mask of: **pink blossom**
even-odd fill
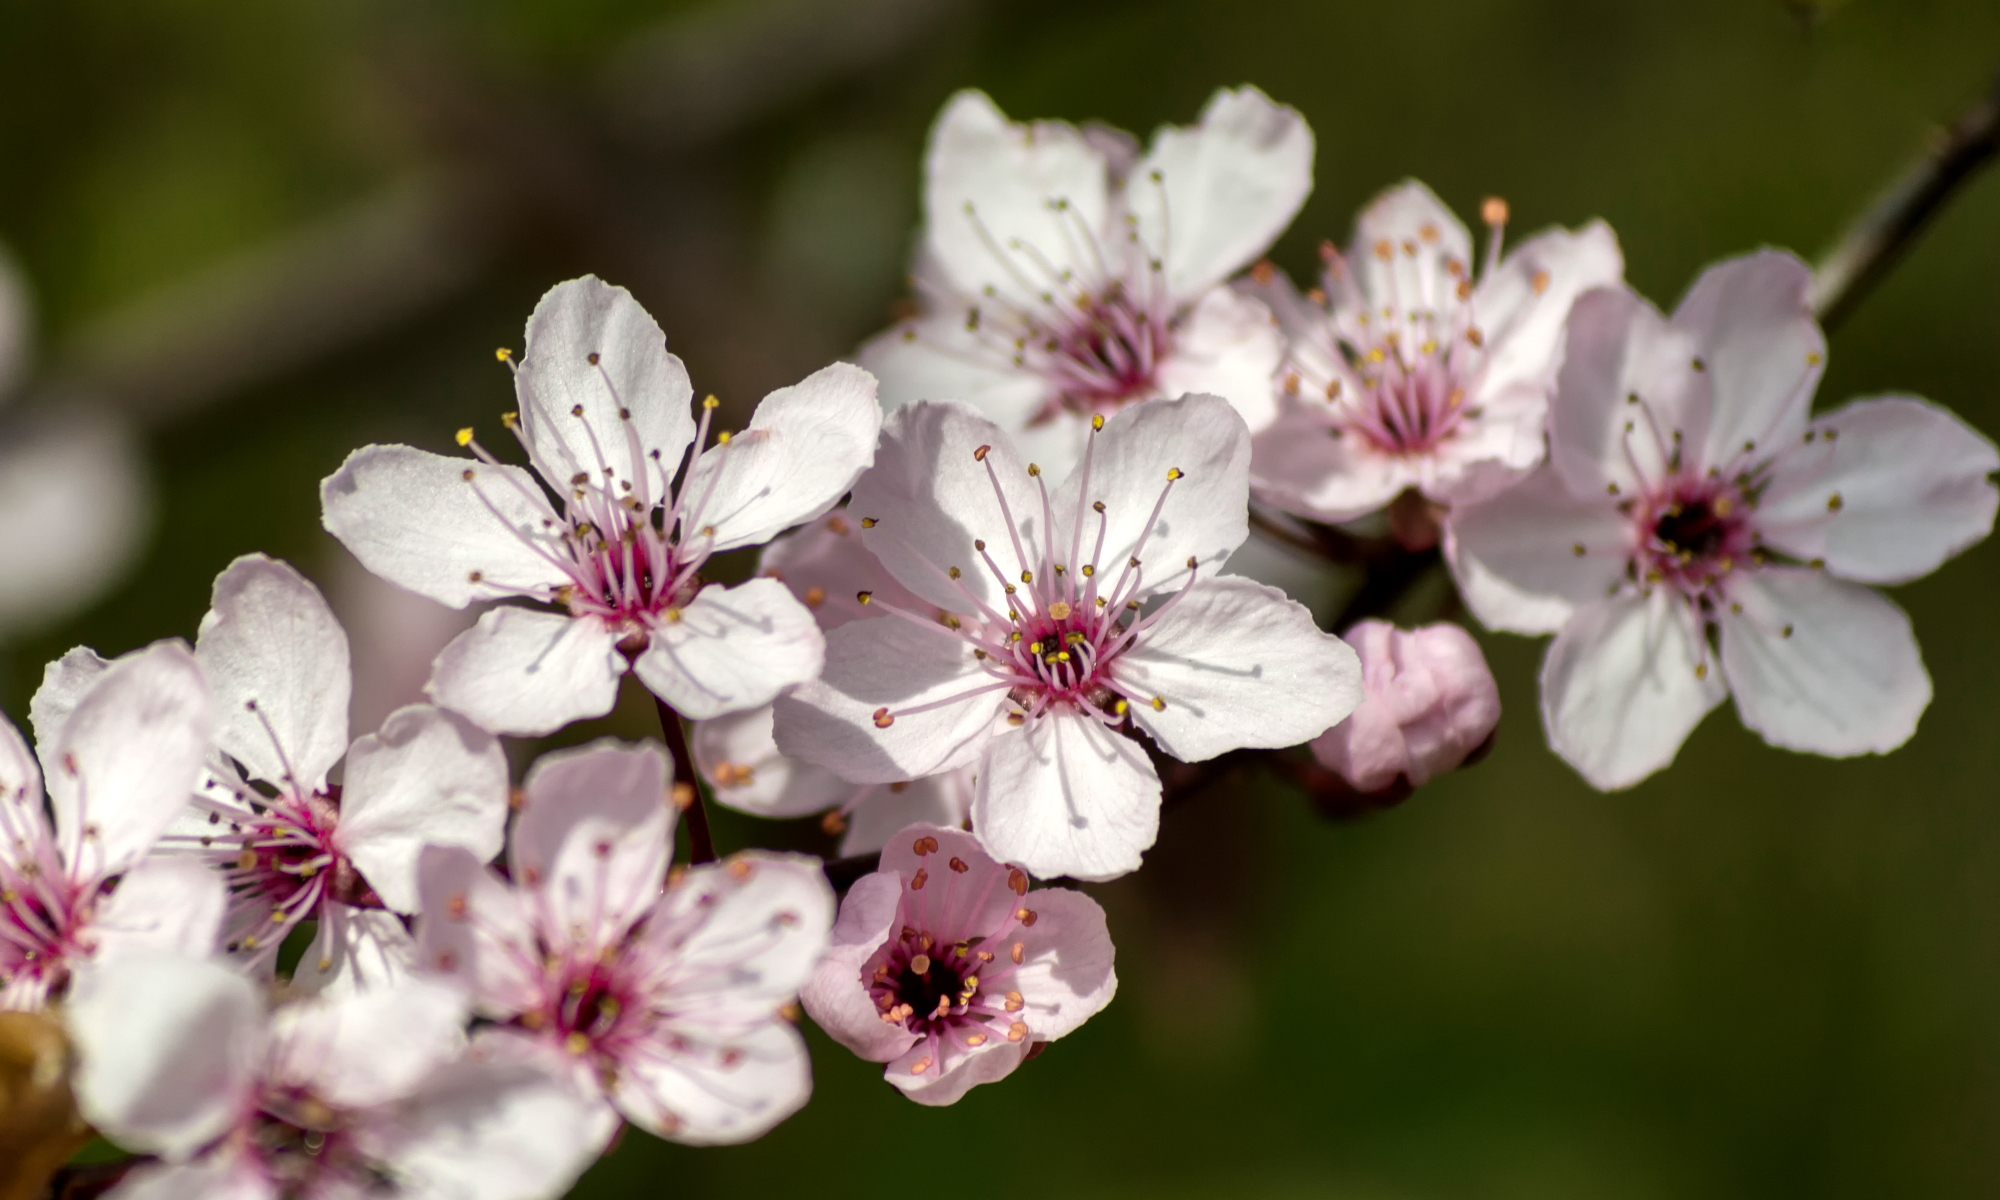
[[[1404,783],[1413,788],[1457,767],[1491,735],[1500,715],[1498,688],[1475,641],[1458,625],[1438,624],[1404,632],[1381,620],[1361,621],[1342,636],[1359,653],[1365,699],[1349,717],[1310,743],[1316,759],[1361,793],[1378,792]]]
[[[499,1054],[552,1053],[567,1061],[578,1081],[633,1123],[657,1135],[691,1143],[738,1142],[758,1136],[801,1107],[810,1094],[810,1069],[804,1042],[783,1013],[825,945],[834,901],[817,859],[756,852],[667,876],[675,813],[669,802],[670,769],[658,746],[602,742],[541,758],[527,776],[508,858],[511,886],[462,849],[427,850],[420,873],[425,913],[418,926],[420,967],[469,988],[479,1014],[501,1024],[488,1035]]]
[[[1027,872],[991,859],[972,835],[939,826],[913,825],[897,833],[882,854],[881,870],[858,881],[843,901],[831,944],[801,999],[807,1011],[825,1031],[864,1059],[887,1063],[885,1078],[921,1104],[952,1104],[972,1086],[1004,1078],[1024,1062],[1036,1046],[1067,1035],[1110,1002],[1115,991],[1114,952],[1101,908],[1085,894],[1059,887],[1030,891]]]

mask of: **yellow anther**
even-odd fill
[[[872,599],[872,592],[864,590],[857,593],[857,601],[862,605],[868,605]]]
[[[717,438],[718,444],[727,444],[731,439],[731,433],[725,430],[718,433]]]
[[[465,427],[458,430],[455,436],[456,443],[461,447],[467,446],[472,440],[474,435],[474,431],[473,427]]]
[[[579,1056],[587,1052],[590,1048],[590,1040],[587,1035],[579,1031],[570,1033],[565,1040],[564,1044],[569,1053]]]
[[[1176,481],[1183,477],[1183,472],[1178,467],[1170,468],[1166,475],[1169,482]]]
[[[495,349],[496,360],[503,362],[511,361],[512,355],[512,351],[508,348],[503,347]]]
[[[1092,416],[1092,427],[1094,431],[1101,430],[1104,425],[1104,417],[1100,414]]]
[[[702,405],[705,410],[712,410],[719,406],[720,401],[715,395],[711,394],[704,398]]]
[[[1065,601],[1056,601],[1049,608],[1049,618],[1060,621],[1068,618],[1072,613],[1072,607]]]
[[[1164,711],[1166,704],[1162,697],[1156,696],[1150,700],[1152,708],[1156,711]]]

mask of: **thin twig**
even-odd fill
[[[1946,203],[2000,151],[2000,74],[1996,76],[1986,93],[1934,139],[1930,149],[1863,213],[1820,260],[1810,292],[1810,305],[1823,327],[1830,329],[1841,323],[1908,250]]]
[[[681,716],[664,700],[654,696],[663,735],[672,758],[677,793],[680,785],[685,784],[690,792],[680,794],[676,799],[687,798],[685,812],[690,838],[690,861],[693,866],[716,861],[717,857],[702,792],[701,779],[694,766]]]
[[[1333,632],[1343,633],[1359,621],[1388,614],[1441,559],[1439,551],[1433,548],[1417,552],[1404,551],[1377,565],[1366,576],[1361,586],[1343,607],[1331,625]]]

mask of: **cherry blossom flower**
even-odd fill
[[[1130,406],[1093,429],[1080,467],[1052,496],[1038,465],[1023,467],[1004,431],[963,405],[920,403],[891,414],[875,467],[857,483],[849,512],[863,514],[864,541],[895,579],[926,602],[914,612],[871,597],[888,615],[845,625],[830,634],[824,676],[778,699],[776,737],[780,750],[858,781],[898,781],[974,766],[973,826],[990,853],[1046,877],[1109,878],[1135,869],[1156,834],[1161,784],[1141,742],[1125,735],[1128,721],[1173,757],[1195,762],[1241,746],[1288,747],[1317,735],[1349,713],[1361,697],[1357,659],[1345,642],[1316,630],[1307,611],[1275,590],[1237,577],[1210,578],[1246,536],[1249,436],[1240,414],[1219,398],[1201,396]],[[939,621],[936,609],[967,614]]]
[[[1302,117],[1252,88],[1218,91],[1193,128],[1163,127],[1142,159],[1130,136],[1101,126],[1011,122],[982,92],[963,91],[948,102],[934,126],[925,165],[925,225],[914,271],[920,315],[864,346],[860,360],[881,378],[888,408],[923,399],[964,401],[979,409],[1060,477],[1082,452],[1089,420],[1136,401],[1195,392],[1223,395],[1258,429],[1275,415],[1274,377],[1283,340],[1264,306],[1224,286],[1283,232],[1312,188],[1313,137]]]
[[[360,1196],[452,1197],[456,1200],[534,1200],[561,1195],[595,1157],[607,1133],[591,1102],[561,1072],[465,1053],[466,999],[451,987],[409,977],[376,989],[288,1004],[268,1013],[252,982],[218,964],[190,957],[130,956],[83,972],[65,1015],[81,1059],[75,1086],[81,1110],[96,1127],[126,1149],[159,1155],[160,1164],[138,1166],[110,1196],[117,1200],[340,1200]]]
[[[627,670],[682,715],[698,719],[758,706],[819,669],[824,643],[809,614],[775,581],[754,580],[732,587],[705,585],[699,573],[712,553],[755,545],[832,507],[871,460],[880,418],[872,376],[848,364],[835,364],[765,398],[746,429],[704,450],[715,401],[704,400],[699,427],[690,415],[692,384],[655,323],[628,293],[587,276],[551,289],[532,315],[515,381],[520,410],[505,419],[526,450],[531,469],[502,464],[462,430],[477,463],[398,446],[367,446],[322,485],[325,524],[371,571],[453,608],[493,598],[522,598],[555,608],[496,607],[439,655],[428,690],[433,700],[500,734],[539,735],[609,711]]]
[[[811,1090],[805,1043],[783,1014],[825,946],[835,902],[816,858],[755,852],[667,876],[674,813],[668,802],[670,770],[658,746],[605,743],[543,757],[529,773],[509,852],[511,887],[462,849],[427,850],[419,875],[426,911],[418,926],[420,966],[469,987],[479,1014],[501,1024],[487,1036],[509,1057],[537,1049],[566,1058],[578,1079],[631,1122],[656,1135],[699,1145],[756,1138],[804,1104]]]
[[[904,826],[921,821],[954,826],[966,819],[973,793],[970,772],[962,769],[920,779],[857,784],[845,780],[826,768],[783,756],[774,742],[772,706],[697,723],[691,737],[692,758],[721,804],[760,816],[786,819],[825,812],[827,830],[843,834],[839,853],[851,856],[878,851]],[[874,589],[886,602],[915,610],[925,603],[887,577],[878,560],[862,544],[856,519],[841,509],[769,544],[761,555],[759,574],[780,580],[810,609],[825,632],[870,613],[856,598],[861,590]]]
[[[1315,758],[1360,793],[1375,793],[1398,787],[1418,788],[1435,776],[1457,768],[1490,738],[1501,714],[1497,686],[1476,642],[1458,625],[1436,624],[1405,632],[1379,619],[1360,622],[1343,636],[1359,655],[1365,698],[1349,717],[1310,743]]]
[[[460,716],[423,704],[392,712],[380,731],[347,743],[351,679],[347,638],[318,590],[291,567],[258,554],[241,557],[218,576],[195,650],[217,697],[216,749],[192,806],[161,843],[161,852],[190,856],[224,873],[231,892],[226,948],[245,963],[269,970],[286,936],[303,921],[317,921],[316,935],[293,978],[305,987],[352,986],[405,970],[412,943],[397,914],[417,911],[417,856],[426,844],[460,845],[484,860],[499,854],[508,810],[509,770],[498,740]],[[330,783],[328,774],[344,761],[342,783]]]
[[[1564,321],[1577,295],[1622,279],[1622,257],[1613,233],[1600,221],[1574,232],[1554,228],[1501,255],[1506,204],[1489,199],[1484,213],[1491,228],[1482,270],[1475,273],[1472,239],[1463,224],[1421,183],[1410,181],[1384,192],[1362,211],[1348,255],[1326,244],[1324,288],[1304,298],[1266,264],[1241,286],[1273,307],[1289,337],[1282,416],[1257,435],[1252,477],[1259,497],[1286,511],[1317,520],[1345,521],[1382,508],[1408,488],[1444,505],[1489,497],[1531,470],[1543,458],[1546,409],[1562,357]]]
[[[971,1087],[1009,1076],[1040,1046],[1068,1034],[1109,1003],[1115,991],[1114,952],[1100,905],[1080,892],[1055,887],[1030,892],[1027,872],[992,859],[973,836],[955,829],[919,824],[897,831],[882,855],[881,870],[856,882],[843,901],[829,948],[800,1000],[820,1028],[864,1059],[887,1063],[885,1078],[915,1101],[929,1105],[951,1105]]]
[[[1693,727],[1731,692],[1744,724],[1778,747],[1839,757],[1890,750],[1908,740],[1932,693],[1906,614],[1868,586],[1917,579],[1990,532],[1998,494],[1988,477],[2000,464],[1992,443],[1949,413],[1908,395],[1866,399],[1814,418],[1808,410],[1824,364],[1825,342],[1805,303],[1810,270],[1790,255],[1767,250],[1705,270],[1669,320],[1627,289],[1603,289],[1580,299],[1570,320],[1568,354],[1551,410],[1549,462],[1513,491],[1453,514],[1446,531],[1452,566],[1471,610],[1491,627],[1525,633],[1557,632],[1541,671],[1543,717],[1555,750],[1600,789],[1626,787],[1667,765]]]
[[[0,717],[0,1009],[36,1009],[66,985],[73,970],[87,960],[160,947],[207,954],[213,948],[224,905],[220,883],[201,868],[148,855],[184,805],[202,767],[215,720],[209,689],[194,658],[182,643],[163,642],[126,657],[58,706],[39,703],[34,711],[41,770],[14,726]]]

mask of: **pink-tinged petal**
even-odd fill
[[[1565,324],[1576,298],[1595,288],[1619,286],[1623,277],[1623,256],[1613,231],[1601,221],[1593,221],[1580,230],[1550,229],[1517,245],[1494,272],[1481,280],[1470,301],[1475,326],[1482,331],[1487,352],[1471,402],[1485,405],[1492,395],[1525,384],[1544,394],[1553,385],[1562,362]]]
[[[971,764],[985,744],[1005,695],[985,688],[994,681],[980,667],[971,647],[948,632],[893,616],[847,624],[827,636],[826,662],[820,678],[793,689],[774,703],[774,737],[780,752],[860,783],[895,783]],[[921,713],[905,711],[935,704]]]
[[[468,990],[479,1015],[505,1021],[540,1001],[540,956],[534,927],[519,895],[461,847],[430,847],[419,860],[418,883],[423,912],[417,923],[416,969],[450,981]]]
[[[1033,1045],[1028,1041],[1013,1042],[1003,1039],[992,1039],[980,1047],[955,1053],[942,1071],[929,1070],[926,1060],[933,1055],[927,1044],[919,1043],[885,1068],[884,1077],[916,1103],[934,1107],[952,1105],[973,1087],[1003,1079],[1027,1061]]]
[[[211,606],[201,623],[195,654],[215,694],[218,748],[248,767],[252,777],[310,792],[323,790],[325,775],[348,749],[348,708],[352,689],[348,637],[318,589],[289,565],[255,553],[238,558],[215,579]]]
[[[843,804],[860,789],[821,767],[786,757],[778,751],[773,734],[773,711],[770,705],[696,723],[689,744],[697,768],[713,788],[714,799],[728,807],[763,817],[788,818],[810,815]]]
[[[683,1041],[685,1048],[671,1055],[649,1056],[622,1063],[620,1074],[612,1086],[611,1100],[631,1123],[657,1136],[688,1145],[736,1144],[756,1139],[805,1105],[812,1091],[811,1064],[803,1038],[791,1025],[775,1017],[757,1026],[725,1034],[702,1027],[669,1026]]]
[[[1059,887],[1031,891],[1019,904],[1035,914],[1035,924],[1020,929],[1012,936],[1023,945],[1024,956],[1011,984],[1026,1000],[1019,1020],[1028,1025],[1032,1041],[1053,1041],[1073,1031],[1111,1002],[1117,986],[1114,964],[1114,951],[1103,910],[1093,899],[1079,892]]]
[[[1475,616],[1489,628],[1526,635],[1559,631],[1578,607],[1608,596],[1623,579],[1630,550],[1630,525],[1611,501],[1572,494],[1555,468],[1545,466],[1516,486],[1483,503],[1452,510],[1445,527],[1445,555],[1462,596]]]
[[[1475,641],[1457,625],[1439,624],[1405,632],[1381,621],[1363,621],[1344,636],[1360,655],[1367,698],[1350,718],[1311,743],[1315,757],[1362,793],[1383,790],[1404,776],[1413,787],[1456,767],[1492,733],[1500,714],[1497,686]]]
[[[1162,362],[1155,376],[1155,389],[1164,399],[1196,394],[1219,396],[1231,404],[1252,431],[1267,427],[1278,416],[1278,373],[1285,349],[1283,336],[1272,314],[1261,302],[1225,287],[1217,287],[1205,293],[1185,320],[1176,339],[1172,355]]]
[[[312,1000],[283,1006],[272,1015],[270,1083],[306,1090],[335,1108],[362,1109],[390,1103],[408,1095],[428,1074],[459,1057],[465,1046],[466,1000],[459,990],[439,982],[412,978],[396,984],[335,999]]]
[[[693,867],[661,899],[638,938],[669,963],[656,981],[655,993],[672,995],[673,1022],[680,1031],[701,1026],[720,1036],[771,1021],[807,982],[827,943],[837,904],[819,858],[754,850],[733,856],[727,862]]]
[[[1426,297],[1456,307],[1455,290],[1458,279],[1468,277],[1472,269],[1472,241],[1464,225],[1427,186],[1412,178],[1379,194],[1358,217],[1348,256],[1348,268],[1358,274],[1358,286],[1371,307],[1424,308]],[[1462,268],[1456,275],[1449,268],[1455,262]]]
[[[364,1152],[390,1169],[404,1195],[450,1197],[456,1200],[539,1200],[563,1194],[600,1153],[608,1136],[601,1103],[583,1093],[565,1073],[530,1061],[493,1061],[472,1056],[433,1071],[394,1109],[372,1113],[355,1135]]]
[[[1015,368],[1010,355],[968,324],[975,300],[899,325],[865,343],[857,353],[857,362],[880,380],[880,402],[885,413],[923,400],[963,402],[1009,430],[1023,429],[1051,397],[1049,385],[1040,375]]]
[[[1708,267],[1696,281],[1673,314],[1673,327],[1692,336],[1711,383],[1714,405],[1707,431],[1703,460],[1710,466],[1723,467],[1752,446],[1764,454],[1799,441],[1825,360],[1826,341],[1811,313],[1807,296],[1811,283],[1811,269],[1790,253],[1766,250]],[[1688,449],[1697,444],[1690,429]]]
[[[867,591],[874,600],[912,611],[924,611],[929,604],[900,585],[861,540],[858,518],[844,507],[766,546],[760,557],[758,574],[780,580],[813,614],[821,629],[828,632],[850,621],[879,615],[859,602],[857,594]]]
[[[1803,560],[1821,559],[1832,574],[1871,583],[1898,583],[1921,577],[1990,533],[2000,495],[1989,477],[2000,465],[1993,443],[1947,410],[1910,396],[1890,396],[1856,402],[1814,421],[1811,430],[1774,460],[1767,486],[1760,492],[1755,521],[1767,544]]]
[[[1647,483],[1665,478],[1678,454],[1690,459],[1707,436],[1710,418],[1710,375],[1695,366],[1704,348],[1693,334],[1669,323],[1647,301],[1623,287],[1595,289],[1577,300],[1569,315],[1565,356],[1549,411],[1549,459],[1575,496],[1635,496]]]
[[[332,998],[389,986],[413,974],[416,969],[416,943],[397,914],[382,909],[350,907],[337,901],[322,906],[315,936],[293,971],[291,982],[301,992]]]
[[[947,935],[955,931],[971,936],[987,933],[1006,924],[1018,898],[1015,887],[1026,888],[1026,877],[1017,875],[1017,869],[993,858],[978,838],[960,828],[931,825],[912,825],[897,831],[884,845],[880,859],[883,871],[896,873],[912,887],[905,914],[930,933]]]
[[[18,804],[25,809],[40,812],[42,807],[41,777],[38,765],[18,730],[4,715],[0,715],[0,803]],[[5,839],[0,839],[0,861],[8,861],[12,849]]]
[[[63,403],[8,417],[8,436],[0,446],[0,547],[4,547],[5,570],[0,570],[0,629],[10,640],[45,627],[99,597],[126,575],[149,539],[154,517],[149,464],[135,429],[115,416],[68,396]]]
[[[1529,475],[1546,457],[1547,387],[1521,384],[1486,397],[1479,406],[1462,420],[1453,437],[1413,461],[1419,477],[1418,488],[1429,498],[1447,506],[1478,503],[1504,491]]]
[[[1872,589],[1803,569],[1767,569],[1736,577],[1729,591],[1732,604],[1720,617],[1722,665],[1744,724],[1773,744],[1791,750],[1840,757],[1893,751],[1910,738],[1933,693],[1906,613]]]
[[[825,514],[872,462],[882,417],[876,396],[876,380],[869,372],[847,363],[834,363],[792,386],[769,393],[758,406],[747,428],[699,455],[686,490],[692,504],[684,518],[683,537],[707,540],[706,529],[714,529],[713,547],[717,552],[763,543],[787,529]]]
[[[575,721],[609,713],[627,664],[617,648],[618,634],[602,620],[502,605],[483,614],[475,626],[453,640],[437,658],[426,692],[433,701],[496,733],[518,736],[543,736]]]
[[[669,800],[671,769],[662,749],[654,742],[630,745],[605,738],[585,746],[543,755],[526,775],[522,810],[515,826],[510,856],[515,884],[540,892],[550,928],[583,930],[587,936],[612,944],[657,901],[666,873],[674,816]]]
[[[918,823],[956,828],[962,827],[969,815],[974,791],[974,781],[970,769],[962,768],[902,784],[880,786],[847,813],[848,827],[838,849],[841,855],[856,855],[880,851],[900,829]]]
[[[29,718],[37,745],[52,750],[62,728],[77,705],[111,663],[92,648],[78,646],[46,665],[42,683],[30,701]]]
[[[847,511],[862,520],[864,544],[905,587],[946,611],[966,612],[969,594],[989,606],[1004,607],[1003,583],[985,566],[974,541],[984,539],[986,551],[1003,572],[1016,572],[1038,559],[1043,524],[1040,494],[1004,432],[971,409],[957,403],[920,403],[895,411],[885,422],[874,466],[858,480]],[[1019,562],[1001,504],[1002,494],[1029,563]],[[947,578],[948,567],[962,570],[958,582]],[[985,446],[983,461],[974,457]]]
[[[811,613],[779,581],[759,577],[731,587],[707,586],[677,615],[653,622],[647,647],[634,662],[633,670],[650,691],[689,719],[706,719],[767,704],[784,689],[818,676],[824,656],[824,638]]]
[[[198,782],[213,737],[214,717],[209,687],[193,654],[180,642],[161,642],[113,663],[78,704],[56,741],[52,772],[45,780],[64,857],[74,878],[101,878],[125,871],[147,852],[183,808]]]
[[[842,900],[828,947],[798,997],[806,1012],[825,1033],[866,1061],[886,1062],[895,1059],[912,1045],[916,1037],[903,1024],[884,1021],[861,976],[862,967],[894,934],[904,878],[895,871],[877,871],[856,882]]]
[[[174,954],[203,959],[215,953],[227,905],[227,890],[220,874],[192,858],[151,856],[123,875],[114,893],[99,905],[91,928],[96,941],[96,959],[102,963],[127,954]]]
[[[425,845],[462,846],[483,862],[496,857],[501,848],[508,811],[509,781],[507,761],[497,739],[461,716],[424,705],[413,705],[392,713],[379,733],[358,738],[347,759],[340,817],[333,839],[389,908],[406,913],[418,911],[417,862]]]
[[[230,1129],[251,1092],[263,1039],[263,1009],[254,984],[219,964],[198,959],[162,955],[128,957],[78,971],[65,1005],[64,1019],[80,1060],[74,1084],[80,1111],[95,1127],[127,1149],[181,1162]]]
[[[627,290],[587,276],[559,284],[542,297],[526,325],[526,347],[515,378],[522,430],[541,469],[557,487],[580,471],[609,486],[628,481],[648,494],[657,494],[659,464],[672,473],[696,433],[690,407],[694,391],[683,363],[666,350],[666,336]]]
[[[1248,498],[1251,439],[1241,416],[1227,403],[1213,396],[1189,396],[1129,406],[1110,419],[1096,438],[1087,470],[1081,464],[1051,498],[1058,561],[1076,571],[1078,563],[1095,564],[1099,590],[1113,587],[1131,557],[1139,557],[1143,573],[1138,595],[1163,594],[1185,585],[1190,573],[1187,559],[1195,558],[1202,573],[1214,573],[1248,536]],[[1095,552],[1100,525],[1105,529],[1102,553]],[[1154,507],[1164,493],[1166,502],[1155,519]],[[1101,516],[1091,507],[1099,501],[1107,506]]]
[[[1721,675],[1684,600],[1658,588],[1647,595],[1627,594],[1580,607],[1549,648],[1540,676],[1543,718],[1553,749],[1594,786],[1604,791],[1629,787],[1668,765],[1690,732],[1728,694]]]
[[[997,859],[1017,863],[1036,876],[1104,880],[1134,871],[1157,836],[1161,783],[1151,763],[1136,742],[1111,732],[1091,718],[1057,713],[1029,721],[1025,728],[995,739],[985,758],[973,807],[973,819],[980,841]]]
[[[949,100],[933,128],[925,165],[925,250],[941,276],[963,297],[982,296],[990,286],[1000,299],[1033,310],[1052,271],[1094,266],[1088,244],[1108,229],[1109,168],[1103,153],[1073,126],[1057,122],[1013,123],[982,92],[962,91]]]
[[[1298,111],[1275,103],[1255,87],[1219,90],[1207,103],[1195,127],[1163,127],[1126,183],[1126,198],[1146,253],[1163,263],[1170,295],[1185,301],[1224,281],[1265,251],[1288,226],[1311,190],[1315,138]]]
[[[396,444],[357,449],[321,487],[323,526],[370,571],[398,585],[458,609],[474,601],[530,594],[543,595],[570,580],[547,549],[556,517],[533,474],[522,468],[437,455]]]
[[[1317,629],[1308,610],[1276,589],[1241,578],[1226,576],[1198,582],[1156,616],[1113,664],[1113,679],[1131,695],[1131,717],[1169,754],[1184,761],[1201,761],[1240,747],[1279,748],[1306,742],[1346,717],[1362,700],[1360,663],[1353,649],[1339,638]]]
[[[253,1163],[234,1153],[224,1151],[187,1165],[141,1165],[128,1174],[110,1195],[119,1200],[277,1200],[279,1193],[263,1171]]]
[[[1324,413],[1323,406],[1298,406],[1257,434],[1253,444],[1252,486],[1259,499],[1286,512],[1325,522],[1346,522],[1385,507],[1406,488],[1416,485],[1421,477],[1407,456],[1379,453],[1362,438],[1339,430]]]

